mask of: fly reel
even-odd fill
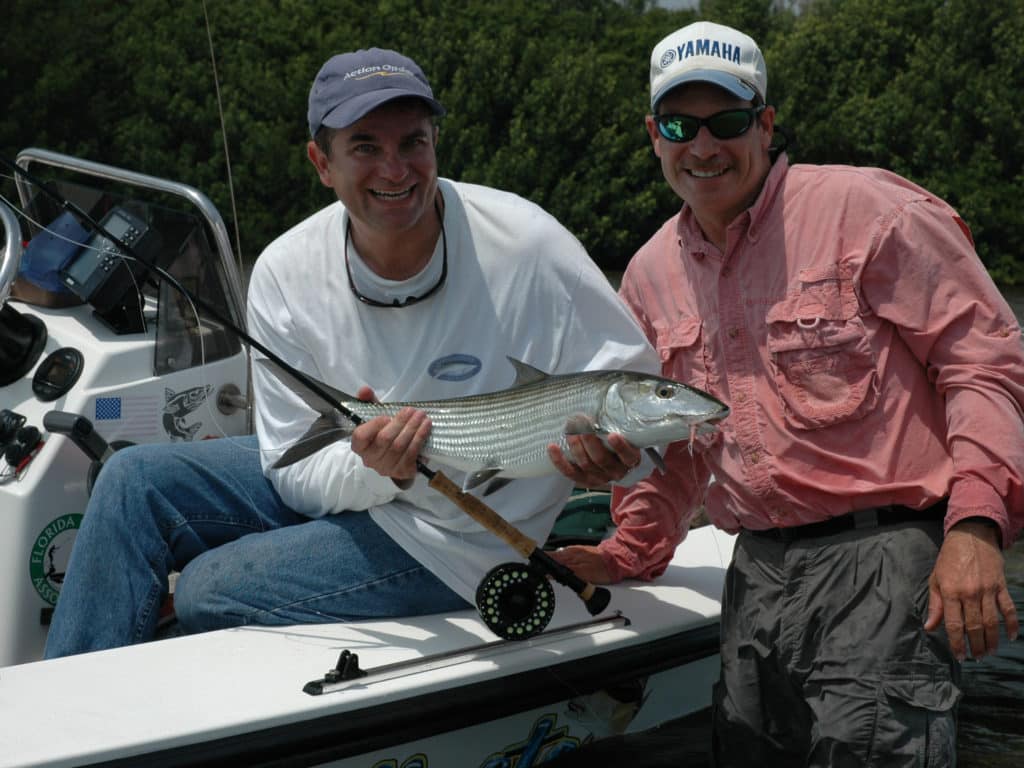
[[[479,614],[491,631],[505,640],[525,640],[543,631],[551,620],[555,607],[555,595],[549,580],[539,568],[527,563],[503,563],[491,569],[478,586],[476,593],[476,606]]]

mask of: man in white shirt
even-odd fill
[[[660,362],[630,314],[575,238],[540,207],[509,193],[439,178],[435,151],[442,108],[417,64],[392,50],[368,49],[334,56],[325,63],[310,90],[308,155],[323,184],[339,198],[269,244],[257,262],[250,282],[248,320],[253,336],[289,364],[337,389],[387,401],[442,399],[498,390],[514,383],[510,356],[550,373],[621,368],[657,372]],[[309,408],[262,366],[253,366],[259,454],[254,439],[136,447],[116,453],[99,477],[75,546],[48,640],[46,656],[59,656],[151,639],[170,570],[180,570],[174,598],[179,624],[189,632],[248,624],[292,624],[420,614],[465,608],[486,571],[513,555],[508,545],[480,527],[417,475],[416,460],[431,428],[425,413],[410,409],[361,424],[353,435],[280,470],[271,468],[281,452],[303,435],[311,420]],[[513,482],[487,498],[489,505],[533,539],[544,541],[573,486],[636,480],[651,468],[636,448],[615,434],[605,443],[592,436],[571,438],[572,462],[559,474]],[[462,474],[444,469],[458,483]]]

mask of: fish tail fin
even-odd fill
[[[323,416],[339,413],[338,408],[304,381],[275,361],[265,357],[259,357],[256,361],[268,370],[283,384],[292,392],[300,398],[311,408]],[[311,382],[323,392],[337,401],[354,401],[354,397],[342,391],[336,389],[306,374],[302,375]]]
[[[350,437],[356,426],[354,422],[339,419],[335,414],[319,416],[304,435],[287,449],[277,461],[271,467],[275,469],[280,469],[302,460],[333,443]]]
[[[309,384],[277,362],[267,357],[259,357],[257,362],[272,373],[280,382],[320,415],[305,434],[285,451],[271,467],[278,469],[302,460],[330,444],[350,437],[358,423],[326,398],[331,396],[336,402],[353,401],[353,397],[305,374],[305,378],[321,391],[318,392]]]

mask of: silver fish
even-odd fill
[[[645,448],[662,470],[661,456],[652,448],[709,431],[729,414],[729,408],[711,395],[682,383],[645,373],[617,370],[551,375],[510,357],[517,375],[513,387],[486,394],[432,401],[385,403],[364,402],[311,378],[320,389],[364,421],[380,415],[392,416],[406,406],[426,411],[433,426],[420,456],[468,473],[463,488],[470,490],[494,478],[511,479],[557,473],[547,454],[547,446],[555,442],[568,455],[567,435],[619,433],[637,448]],[[304,459],[327,445],[349,437],[357,425],[303,382],[266,357],[258,360],[320,415],[302,438],[290,447],[273,466],[279,468]]]

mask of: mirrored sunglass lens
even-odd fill
[[[708,127],[714,136],[721,138],[732,138],[740,135],[748,129],[752,121],[752,116],[748,110],[736,110],[719,113],[711,117],[707,122]]]
[[[696,121],[685,116],[671,115],[659,118],[659,125],[662,135],[669,140],[679,142],[683,142],[691,140],[696,132]]]

